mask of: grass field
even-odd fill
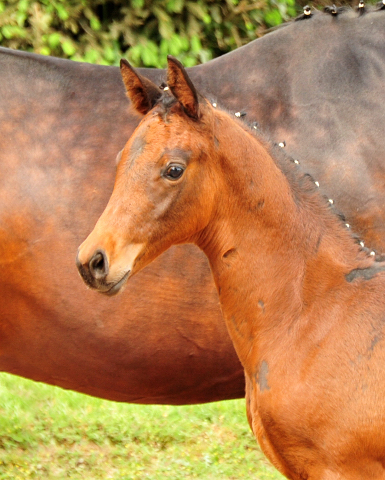
[[[193,479],[198,478],[210,480],[229,479],[255,480],[282,479],[266,461],[260,451],[248,427],[243,400],[222,402],[204,405],[179,407],[130,405],[105,401],[5,374],[0,374],[0,479],[14,480],[25,479],[80,479],[84,480],[111,479],[134,480]]]

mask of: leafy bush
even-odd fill
[[[164,67],[167,54],[175,55],[187,66],[206,61],[240,46],[261,35],[266,29],[277,25],[296,14],[295,0],[159,0],[135,0],[125,3],[114,0],[14,0],[0,1],[0,45],[8,47],[99,64],[117,64],[122,56],[127,57],[135,66]]]

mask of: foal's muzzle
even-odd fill
[[[85,263],[81,263],[78,252],[76,260],[76,264],[79,272],[85,283],[91,288],[97,289],[103,292],[107,292],[109,287],[106,281],[107,276],[109,272],[109,268],[107,256],[103,250],[97,250],[93,255],[89,261]]]

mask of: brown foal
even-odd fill
[[[385,479],[385,384],[383,380],[385,361],[385,296],[385,266],[364,252],[311,179],[301,174],[296,164],[284,155],[279,147],[272,147],[237,119],[216,108],[199,95],[180,63],[169,57],[168,66],[168,90],[161,95],[158,90],[123,61],[121,71],[128,95],[136,109],[146,115],[123,150],[112,197],[93,231],[80,247],[77,262],[81,274],[88,284],[107,294],[118,293],[129,278],[174,244],[195,243],[207,254],[218,291],[227,327],[246,374],[248,420],[265,453],[278,470],[291,479]]]

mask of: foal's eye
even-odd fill
[[[183,175],[184,171],[184,167],[183,167],[180,165],[170,165],[165,172],[164,175],[168,180],[177,180]]]

